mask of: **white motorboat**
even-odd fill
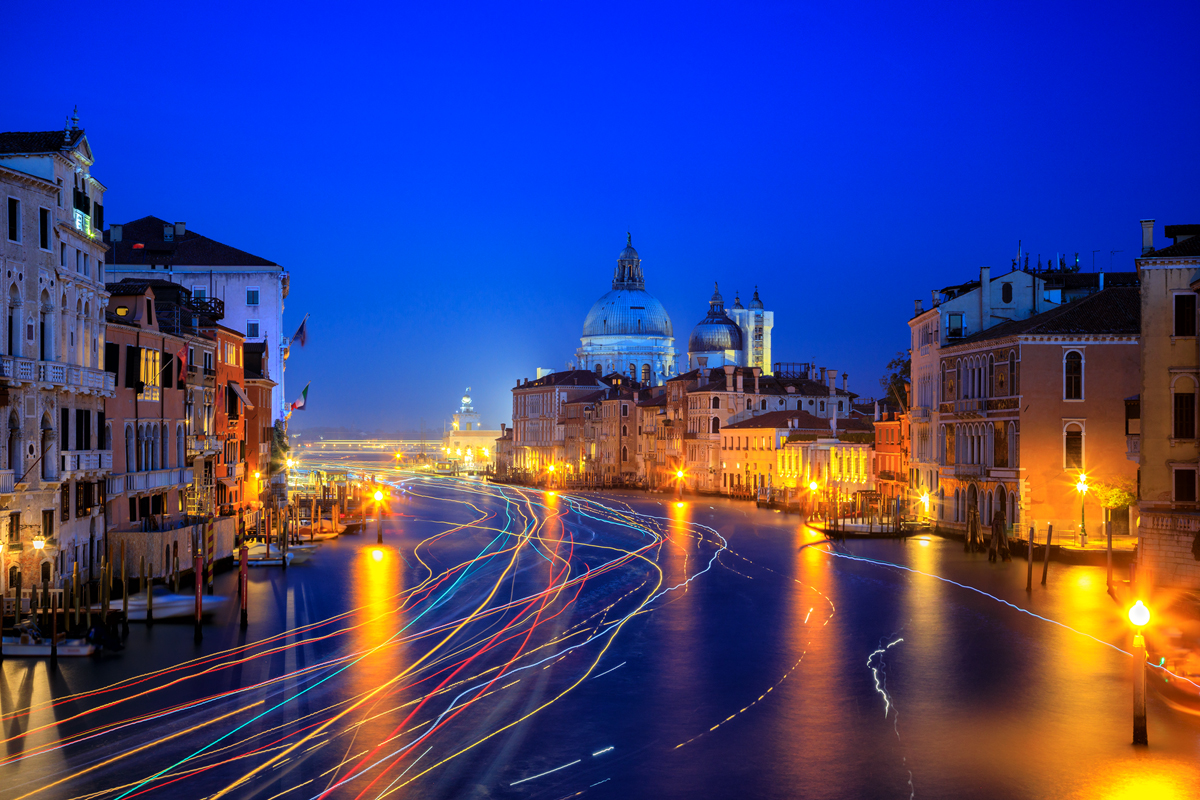
[[[168,586],[156,585],[153,589],[153,619],[158,620],[173,618],[193,618],[195,611],[195,595],[190,593],[174,593]],[[142,621],[146,620],[147,604],[146,593],[142,591],[131,595],[128,599],[127,620],[132,621]],[[202,594],[202,614],[210,614],[219,609],[228,601],[228,597]],[[123,607],[121,599],[115,599],[110,602],[110,610],[119,610]],[[93,611],[101,611],[100,605],[93,605]]]
[[[17,635],[2,637],[4,656],[23,656],[50,657],[52,647],[50,639],[41,635],[40,631],[36,626],[26,622],[15,627]],[[86,639],[67,639],[64,634],[59,634],[57,644],[57,656],[90,656],[96,652],[97,647]]]
[[[259,543],[249,546],[248,551],[248,565],[253,567],[272,566],[282,566],[286,557],[287,564],[301,563],[311,557],[311,553],[303,551],[299,553],[290,550],[284,554],[276,544],[269,544]]]

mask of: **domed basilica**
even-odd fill
[[[593,304],[585,320],[580,348],[576,352],[577,368],[592,370],[599,376],[617,372],[628,376],[645,386],[658,385],[678,374],[672,323],[663,305],[646,291],[640,258],[628,237],[626,248],[619,254],[611,290]],[[771,374],[771,331],[773,327],[773,312],[765,310],[756,288],[748,309],[742,306],[739,298],[728,312],[718,290],[712,296],[708,315],[696,326],[689,337],[686,370],[729,365],[759,367],[763,374]]]
[[[586,317],[580,347],[576,353],[579,368],[593,370],[600,376],[616,372],[630,375],[644,385],[657,385],[676,374],[674,338],[671,320],[661,302],[646,291],[640,258],[629,237],[626,248],[619,254],[611,290],[596,301]]]

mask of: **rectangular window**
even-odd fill
[[[125,375],[124,388],[138,388],[139,367],[141,359],[139,354],[140,348],[128,344],[125,349],[126,350],[125,365]]]
[[[82,261],[83,255],[82,251],[76,250],[76,263],[75,268],[77,273],[82,273]]]
[[[259,337],[259,320],[248,320],[246,327],[246,337],[251,339]]]
[[[90,270],[89,255],[86,253],[84,253],[83,258],[83,267],[82,274],[86,277],[90,277]]]
[[[20,242],[20,200],[9,196],[7,204],[8,240],[15,242]]]
[[[1196,469],[1175,469],[1174,474],[1175,493],[1174,502],[1196,502]]]
[[[39,208],[39,233],[40,249],[50,251],[50,211],[45,208]]]
[[[246,303],[250,306],[255,306],[259,305],[259,287],[248,287],[246,294]]]
[[[959,313],[948,314],[948,329],[947,327],[948,338],[961,338],[963,335],[963,315]]]
[[[1178,392],[1173,394],[1174,400],[1174,439],[1195,439],[1195,393],[1188,393]]]
[[[60,425],[59,438],[62,445],[62,449],[69,449],[70,433],[70,409],[64,407],[60,409]]]
[[[207,288],[199,285],[194,285],[192,288],[192,295],[194,299],[203,300],[207,298]]]
[[[1174,336],[1196,337],[1196,296],[1193,292],[1174,295]]]
[[[105,342],[104,370],[115,375],[119,372],[120,345],[112,342]]]
[[[66,268],[66,259],[65,255],[66,251],[66,243],[60,243],[60,266]]]
[[[156,350],[141,348],[141,361],[140,380],[142,390],[138,396],[138,400],[158,400],[161,375],[160,361],[162,355]]]

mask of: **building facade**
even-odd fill
[[[1150,584],[1194,590],[1200,589],[1200,441],[1196,432],[1197,398],[1200,393],[1200,334],[1197,322],[1197,293],[1200,289],[1200,225],[1166,225],[1165,233],[1174,243],[1155,250],[1153,234],[1154,220],[1143,220],[1143,253],[1136,261],[1141,287],[1141,385],[1133,423],[1141,426],[1130,431],[1128,453],[1138,459],[1140,508],[1138,576]]]
[[[284,302],[288,295],[290,275],[282,266],[189,230],[184,222],[170,223],[153,215],[120,225],[113,225],[104,234],[110,246],[108,272],[113,279],[164,279],[184,286],[195,300],[215,299],[221,301],[223,309],[222,324],[242,335],[244,342],[263,343],[272,350],[276,386],[272,388],[271,414],[272,422],[285,414],[284,366],[289,340],[283,325]]]
[[[1122,287],[1105,290],[1020,321],[1004,323],[941,348],[937,390],[940,398],[935,457],[939,466],[938,490],[930,492],[939,526],[963,530],[974,516],[986,528],[996,513],[1002,513],[1007,523],[1023,535],[1031,524],[1043,532],[1049,523],[1061,534],[1078,533],[1089,501],[1092,505],[1093,534],[1100,532],[1101,508],[1077,486],[1088,482],[1110,484],[1133,480],[1136,468],[1126,459],[1125,398],[1137,392],[1140,384],[1139,345],[1139,289]]]
[[[54,580],[79,565],[85,577],[95,577],[105,553],[104,495],[113,457],[105,436],[104,401],[114,393],[112,375],[104,371],[106,291],[104,287],[105,249],[99,237],[106,188],[90,173],[96,159],[77,118],[63,131],[0,133],[0,275],[4,281],[2,300],[7,329],[0,337],[0,399],[8,425],[0,461],[0,502],[6,513],[3,553],[0,557],[0,587],[7,591],[19,574],[24,585]]]

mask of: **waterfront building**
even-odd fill
[[[214,460],[205,462],[206,468],[211,465],[213,472],[214,502],[217,516],[244,518],[244,510],[248,508],[246,486],[246,436],[247,414],[254,406],[244,388],[244,340],[240,331],[213,323],[201,331],[215,343],[215,403],[213,409],[213,431],[221,447]]]
[[[811,417],[795,421],[785,443],[777,454],[782,487],[790,496],[806,500],[810,508],[830,508],[830,502],[842,507],[846,503],[853,503],[860,511],[868,508],[877,497],[873,467],[875,434],[871,422],[861,417],[826,421],[826,428]],[[836,432],[829,424],[837,424]]]
[[[896,500],[900,499],[902,508],[907,501],[908,469],[908,417],[898,406],[885,401],[875,403],[874,429],[875,433],[875,473],[876,485],[884,509],[894,509]]]
[[[659,385],[676,373],[676,354],[671,320],[661,302],[646,291],[640,256],[632,246],[630,241],[619,255],[610,291],[597,300],[585,318],[581,346],[576,352],[577,369],[591,371],[597,376],[619,372],[644,385]]]
[[[1110,288],[1024,319],[1004,323],[940,346],[936,390],[940,400],[934,452],[939,474],[929,494],[936,523],[942,528],[965,530],[973,513],[985,529],[996,512],[1002,512],[1007,522],[1024,535],[1031,524],[1043,531],[1051,523],[1059,537],[1080,529],[1082,502],[1097,502],[1077,489],[1081,474],[1094,483],[1134,482],[1136,467],[1126,458],[1125,398],[1137,393],[1140,385],[1139,344],[1140,321],[1139,292],[1136,287]],[[1092,505],[1092,534],[1100,534],[1102,516],[1099,505]]]
[[[501,430],[483,429],[479,414],[474,410],[468,386],[461,399],[461,406],[453,415],[450,429],[443,434],[442,441],[443,458],[451,463],[456,469],[471,473],[480,472],[491,472],[495,465],[495,441],[501,434]]]
[[[222,324],[240,334],[245,342],[266,344],[275,353],[272,362],[276,366],[270,407],[272,422],[287,413],[283,374],[290,334],[283,327],[284,302],[289,292],[289,274],[282,266],[190,230],[184,222],[170,223],[153,215],[111,227],[103,234],[110,246],[108,272],[112,279],[163,279],[187,288],[195,300],[215,299],[221,301],[224,311]]]
[[[183,338],[161,330],[153,287],[145,282],[125,282],[107,285],[110,296],[106,320],[105,367],[115,381],[114,395],[105,401],[105,440],[116,444],[112,449],[112,472],[107,481],[106,514],[110,550],[123,547],[130,564],[145,556],[150,576],[169,575],[179,557],[185,568],[190,565],[192,529],[188,526],[184,499],[194,473],[187,460],[185,415],[186,367],[177,357],[187,347]]]
[[[1200,332],[1197,321],[1197,293],[1200,289],[1200,225],[1168,225],[1164,233],[1173,243],[1154,249],[1154,220],[1143,220],[1143,253],[1136,261],[1141,287],[1141,390],[1128,405],[1128,453],[1139,461],[1139,522],[1138,579],[1151,584],[1197,591],[1200,587],[1200,445],[1197,432],[1197,398],[1200,393]]]
[[[523,380],[513,387],[513,417],[512,460],[510,471],[513,477],[525,479],[545,479],[548,466],[562,463],[566,457],[566,424],[562,415],[565,404],[609,385],[592,370],[583,369],[551,373],[532,380]]]
[[[7,591],[20,573],[23,586],[55,580],[78,564],[85,578],[96,577],[105,552],[104,492],[113,457],[105,434],[104,401],[115,391],[112,375],[104,370],[105,335],[104,314],[109,299],[104,287],[105,249],[98,236],[103,224],[105,186],[90,173],[96,159],[76,115],[63,131],[0,132],[0,274],[4,281],[1,300],[8,333],[0,337],[0,405],[4,406],[8,434],[0,440],[0,499],[6,510],[0,566],[0,589]]]
[[[990,267],[981,267],[979,280],[932,291],[932,308],[924,310],[921,299],[916,300],[914,316],[909,320],[912,394],[910,411],[911,435],[909,487],[913,497],[937,496],[940,465],[937,458],[936,434],[939,429],[939,404],[945,400],[940,393],[939,372],[941,365],[940,351],[943,347],[1007,321],[1021,320],[1057,305],[1047,297],[1045,279],[1020,269],[992,278]]]
[[[272,447],[274,436],[274,427],[272,417],[272,392],[276,385],[272,379],[269,362],[271,349],[267,342],[247,342],[243,348],[244,362],[243,376],[250,403],[247,407],[245,458],[246,464],[245,468],[246,508],[257,512],[270,503],[272,472]],[[255,517],[245,523],[251,525]]]

